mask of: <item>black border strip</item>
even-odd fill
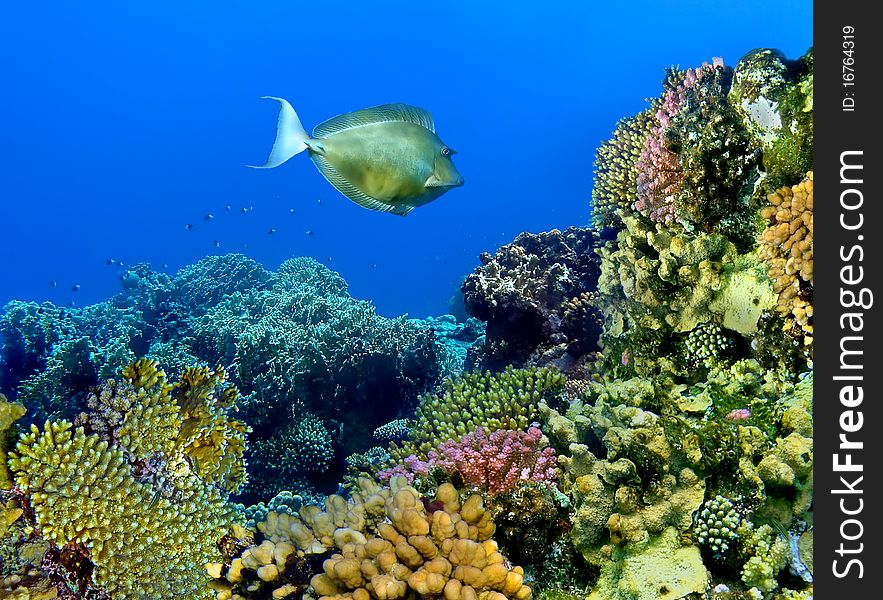
[[[877,257],[883,249],[883,216],[880,209],[881,195],[880,127],[883,102],[875,93],[881,74],[883,26],[871,13],[877,3],[823,0],[814,4],[814,198],[819,202],[813,206],[820,225],[814,229],[814,423],[814,573],[816,598],[880,598],[881,495],[879,491],[883,477],[882,418],[879,399],[883,341],[880,330],[880,261]]]

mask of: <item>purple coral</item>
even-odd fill
[[[680,83],[666,91],[656,112],[657,125],[652,128],[645,142],[645,146],[636,164],[638,172],[637,183],[637,200],[634,204],[634,208],[646,215],[655,222],[670,224],[675,218],[675,200],[684,183],[684,172],[679,162],[680,141],[674,139],[669,130],[672,120],[688,107],[690,91],[698,87],[706,77],[713,75],[715,69],[725,69],[722,58],[714,58],[712,64],[706,63],[696,69],[688,69]]]
[[[538,424],[534,422],[527,431],[499,430],[489,433],[481,427],[457,440],[444,441],[436,450],[428,452],[428,461],[423,461],[414,455],[407,456],[403,462],[378,473],[378,479],[384,483],[394,476],[403,476],[412,484],[415,475],[426,475],[433,467],[439,467],[449,474],[458,473],[465,484],[480,488],[493,495],[510,491],[521,482],[533,482],[553,485],[557,478],[557,455],[554,449],[547,446]]]

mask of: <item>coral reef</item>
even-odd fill
[[[401,444],[391,443],[391,453],[394,458],[400,460],[412,453],[425,460],[430,452],[447,440],[458,439],[480,427],[492,432],[500,429],[524,430],[539,417],[538,406],[541,400],[556,406],[565,380],[560,373],[548,368],[515,369],[510,367],[500,373],[470,373],[458,378],[445,380],[442,393],[423,396],[417,408],[414,423],[406,439]]]
[[[770,225],[760,236],[760,257],[769,267],[768,274],[773,283],[773,289],[778,294],[776,311],[787,318],[785,329],[794,337],[802,338],[804,345],[812,345],[813,289],[813,175],[811,170],[800,183],[790,188],[784,187],[769,195],[770,205],[760,212]]]
[[[506,366],[553,366],[562,371],[583,373],[592,359],[601,330],[600,313],[591,294],[596,288],[600,262],[594,251],[600,238],[593,230],[572,227],[563,232],[556,230],[539,234],[524,233],[492,255],[485,253],[480,256],[483,265],[467,277],[462,286],[467,310],[475,317],[487,323],[485,339],[474,360],[481,368],[500,369]],[[565,311],[575,309],[570,303],[579,301],[578,312],[579,326],[574,327],[575,318],[565,318]]]
[[[499,598],[530,599],[532,590],[523,583],[524,571],[519,567],[510,567],[492,539],[495,527],[479,495],[472,495],[462,502],[458,490],[450,484],[439,486],[432,501],[426,499],[400,479],[392,479],[389,488],[379,488],[361,479],[362,490],[349,501],[335,495],[326,500],[325,511],[305,506],[299,516],[271,513],[258,527],[265,539],[225,562],[210,563],[206,568],[214,578],[212,585],[219,600],[266,597],[281,598],[295,597],[305,591],[307,579],[314,595],[321,598],[402,598],[406,597]],[[313,566],[312,556],[328,557],[321,563],[321,572],[308,577]]]
[[[605,228],[620,228],[623,213],[630,214],[634,205],[638,200],[638,173],[637,164],[643,152],[649,135],[656,122],[655,109],[650,108],[632,117],[623,119],[617,123],[611,139],[602,143],[597,150],[594,163],[595,167],[595,175],[592,193],[592,227],[599,231]]]
[[[764,178],[761,189],[767,192],[800,179],[813,166],[813,95],[813,53],[811,48],[802,58],[789,62],[778,49],[760,48],[747,53],[736,65],[728,98],[751,136],[762,149]]]
[[[246,426],[225,416],[238,397],[234,386],[225,387],[223,370],[189,369],[176,384],[166,384],[164,373],[151,361],[141,360],[124,369],[126,382],[109,382],[93,400],[94,411],[79,420],[94,433],[65,421],[47,422],[42,430],[35,425],[22,436],[9,459],[9,467],[38,534],[50,544],[53,552],[76,550],[81,554],[76,571],[65,566],[71,589],[102,591],[120,598],[152,596],[189,598],[209,597],[202,565],[218,554],[216,543],[236,517],[232,506],[227,500],[227,490],[235,490],[245,481],[243,455]]]

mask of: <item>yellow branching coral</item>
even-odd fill
[[[514,369],[510,367],[501,373],[470,373],[456,379],[446,381],[444,393],[422,397],[417,409],[415,424],[400,447],[393,444],[390,451],[393,458],[400,459],[412,454],[417,454],[425,458],[427,453],[445,440],[457,439],[479,427],[492,431],[501,429],[524,430],[534,421],[539,421],[538,403],[542,400],[550,401],[563,390],[565,378],[560,372],[549,368]]]
[[[185,370],[179,383],[170,384],[155,362],[141,359],[124,369],[122,381],[109,380],[86,401],[91,412],[80,414],[75,424],[65,421],[47,422],[42,431],[36,426],[22,436],[8,462],[14,479],[32,507],[37,533],[57,548],[72,545],[83,548],[94,569],[84,584],[108,593],[115,598],[210,598],[204,565],[221,557],[217,544],[236,517],[226,495],[245,483],[244,448],[248,426],[226,415],[239,396],[235,386],[225,386],[226,375],[223,369],[194,368]]]
[[[169,498],[159,495],[152,485],[137,480],[123,450],[67,421],[46,424],[42,432],[35,426],[21,438],[9,461],[16,483],[29,499],[39,533],[53,545],[80,544],[85,548],[94,567],[92,583],[116,598],[209,598],[203,565],[219,555],[216,543],[232,520],[232,509],[219,489],[194,481],[195,475],[176,477],[180,492]]]
[[[633,203],[638,199],[637,190],[638,171],[636,165],[652,127],[656,124],[655,107],[651,107],[631,118],[620,120],[617,124],[611,139],[602,143],[596,152],[595,163],[595,177],[592,195],[592,220],[594,228],[599,230],[605,227],[613,227],[621,225],[622,211],[631,211]]]
[[[812,296],[813,274],[813,172],[809,171],[804,180],[792,188],[784,187],[769,195],[770,205],[762,210],[762,215],[770,224],[760,237],[760,258],[769,265],[768,273],[778,297],[777,310],[782,315],[791,317],[799,327],[807,345],[811,345],[813,329],[812,322],[813,313]]]

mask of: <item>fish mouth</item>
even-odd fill
[[[452,182],[436,182],[427,184],[426,187],[433,188],[440,188],[449,189],[463,186],[465,181],[461,178],[457,180]]]

